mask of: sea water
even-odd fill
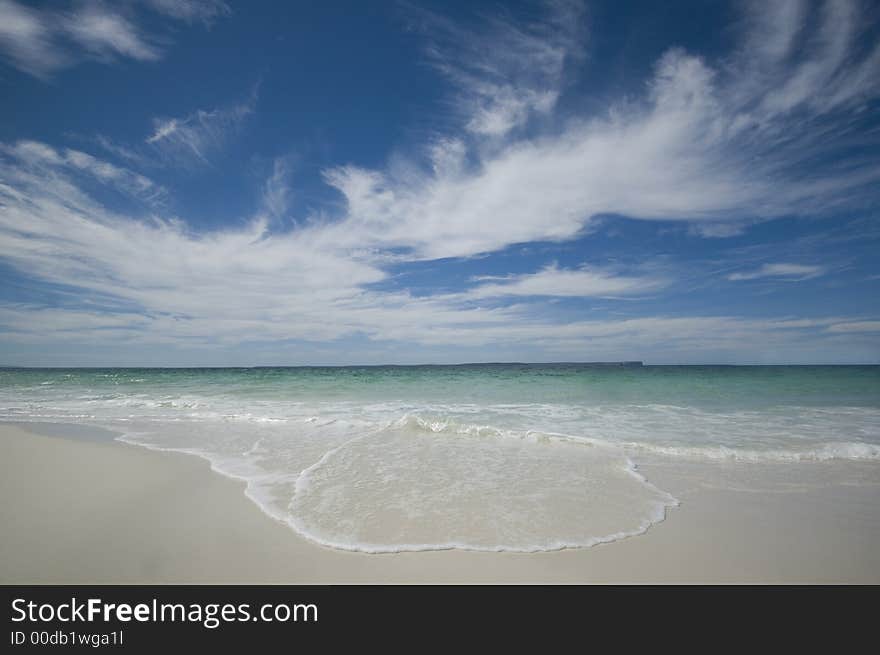
[[[312,541],[337,548],[373,552],[458,548],[479,550],[538,551],[587,546],[642,533],[667,515],[678,499],[643,475],[638,464],[648,456],[683,462],[799,465],[880,460],[880,366],[602,366],[579,364],[486,364],[453,366],[166,369],[0,369],[0,420],[76,423],[111,429],[124,441],[150,448],[193,453],[209,459],[215,471],[247,481],[247,495],[264,511]]]

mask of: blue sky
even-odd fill
[[[880,363],[880,10],[869,2],[530,2],[244,3],[187,0],[0,2],[0,365],[257,365],[630,360],[658,363]]]

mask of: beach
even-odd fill
[[[293,583],[310,584],[375,583],[880,583],[880,462],[858,461],[758,465],[732,462],[724,465],[671,461],[640,462],[639,472],[679,500],[664,518],[639,535],[589,547],[532,553],[443,550],[371,554],[329,548],[304,538],[285,523],[269,516],[245,495],[246,482],[215,473],[206,459],[192,455],[152,450],[120,442],[89,426],[5,423],[0,426],[0,521],[4,527],[0,548],[0,584],[103,583]]]

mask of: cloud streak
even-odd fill
[[[0,0],[0,51],[11,65],[24,72],[39,78],[47,78],[59,71],[90,59],[106,63],[125,58],[140,61],[154,61],[162,58],[163,52],[158,39],[144,32],[137,24],[132,12],[97,1],[75,4],[66,10],[35,9],[11,0]],[[198,20],[206,24],[215,18],[228,13],[228,7],[222,2],[186,0],[150,0],[147,5],[170,17],[189,21]]]
[[[221,0],[144,0],[144,2],[154,10],[170,17],[188,22],[198,21],[208,25],[220,17],[228,15],[232,12],[229,5]]]
[[[184,165],[208,165],[212,156],[221,150],[232,134],[238,131],[245,120],[254,112],[257,99],[256,88],[249,98],[243,102],[231,106],[210,110],[198,110],[187,116],[180,118],[158,118],[154,120],[154,128],[152,134],[145,139],[145,143],[150,146],[167,162]]]
[[[880,333],[880,321],[856,321],[854,322],[837,323],[828,327],[828,332],[845,333]]]
[[[820,266],[784,263],[777,263],[773,264],[765,264],[757,269],[750,271],[728,274],[727,279],[733,281],[738,281],[751,280],[771,277],[785,279],[793,281],[799,281],[813,278],[825,274],[825,269]]]
[[[659,289],[668,284],[667,280],[661,278],[620,276],[604,271],[585,268],[574,270],[560,269],[554,265],[535,273],[494,278],[489,278],[497,281],[477,286],[466,293],[466,297],[474,299],[513,296],[584,297],[614,297],[645,293]]]

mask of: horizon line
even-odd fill
[[[641,360],[621,360],[617,361],[498,361],[472,362],[399,364],[395,363],[379,364],[320,364],[198,365],[160,366],[130,365],[76,365],[66,366],[44,365],[0,365],[0,370],[18,369],[33,370],[72,370],[127,369],[172,370],[200,369],[207,370],[232,369],[244,370],[261,369],[349,368],[405,368],[438,367],[495,366],[583,366],[637,368],[672,366],[681,367],[759,367],[802,366],[806,367],[829,366],[880,366],[880,362],[840,363],[677,363],[646,363]]]

